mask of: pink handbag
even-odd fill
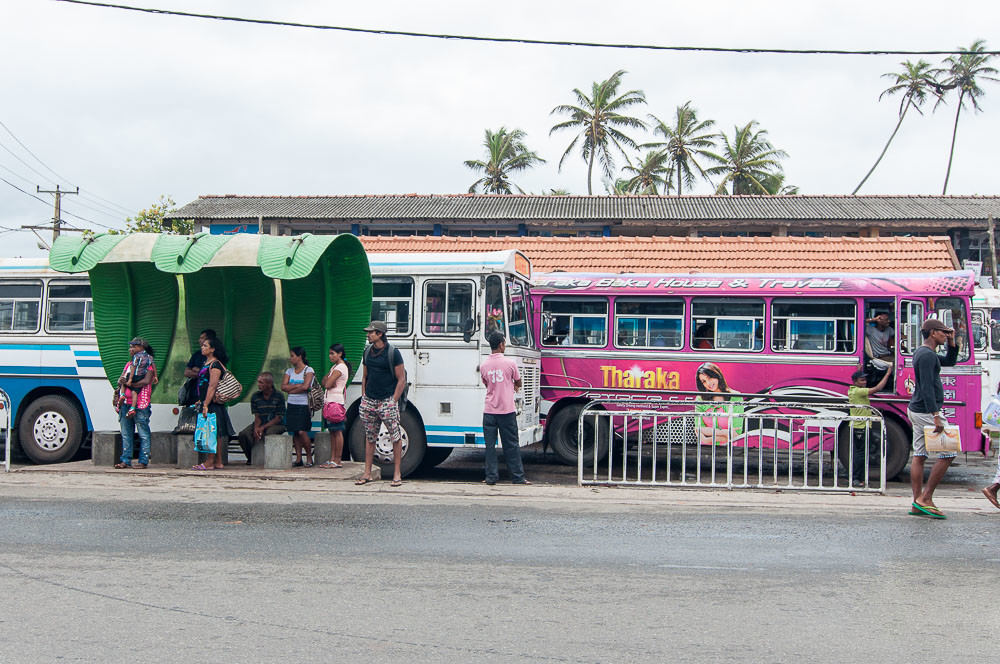
[[[329,422],[338,423],[343,422],[346,417],[346,411],[344,405],[333,402],[327,402],[323,408],[323,418]]]

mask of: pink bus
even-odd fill
[[[932,314],[954,327],[960,348],[957,366],[942,369],[947,419],[961,427],[962,450],[988,452],[987,443],[979,431],[981,371],[969,343],[970,303],[975,281],[972,272],[905,274],[735,274],[625,275],[560,273],[536,274],[532,291],[535,328],[542,352],[541,398],[548,445],[563,462],[577,463],[577,418],[584,405],[594,399],[694,400],[710,386],[743,401],[801,401],[844,404],[852,372],[863,366],[875,380],[885,371],[864,332],[878,313],[888,313],[895,335],[889,352],[894,362],[886,388],[871,399],[885,417],[887,445],[886,478],[901,473],[909,458],[911,430],[905,411],[913,386],[912,352],[922,343],[920,324]]]

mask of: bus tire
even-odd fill
[[[403,449],[403,455],[400,466],[401,476],[406,477],[417,469],[424,459],[427,450],[425,434],[419,419],[408,409],[400,414]],[[383,469],[383,476],[388,475],[390,479],[393,470],[392,449],[387,432],[383,426],[376,444],[374,462]],[[352,458],[363,462],[365,455],[365,427],[361,417],[357,417],[351,427],[348,438],[348,442]]]
[[[420,470],[429,470],[443,463],[450,455],[455,448],[450,447],[427,447],[423,460],[420,466]]]
[[[888,418],[884,419],[886,435],[886,480],[891,481],[898,477],[907,464],[912,445],[911,440],[903,426],[894,420]],[[850,457],[852,453],[853,439],[851,429],[848,423],[844,423],[839,431],[838,457],[845,471],[850,467]],[[869,467],[873,484],[878,482],[878,465]]]
[[[21,413],[18,429],[18,439],[21,449],[30,460],[39,464],[59,463],[71,460],[80,448],[84,437],[84,425],[79,411],[73,402],[66,397],[55,395],[48,395],[36,399]]]
[[[549,444],[554,453],[561,462],[567,465],[578,465],[578,420],[584,406],[578,403],[570,405],[558,411],[552,418],[548,425]],[[585,442],[583,459],[585,464],[592,464],[594,460],[594,424],[588,421],[584,425]],[[609,438],[607,427],[603,426],[603,435],[600,435],[597,447],[598,462],[603,461],[608,452]]]

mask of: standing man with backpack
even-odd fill
[[[400,401],[406,386],[406,375],[401,353],[386,341],[387,325],[382,321],[373,321],[365,328],[369,345],[364,354],[362,362],[363,366],[362,395],[359,413],[365,428],[366,441],[365,458],[365,469],[363,475],[355,484],[362,485],[372,481],[371,473],[375,447],[381,425],[385,425],[393,447],[394,474],[391,486],[397,487],[402,485],[400,467],[402,452],[400,421]]]

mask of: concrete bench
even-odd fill
[[[193,434],[178,434],[170,436],[174,440],[175,460],[175,468],[190,468],[202,462],[206,455],[200,453],[195,450],[194,438]],[[228,465],[228,440],[221,447],[224,465]]]
[[[292,469],[292,436],[287,434],[277,434],[275,435],[266,435],[260,440],[255,441],[251,450],[251,465],[268,469],[285,470]]]
[[[331,460],[332,450],[331,434],[327,431],[322,431],[314,433],[313,446],[313,461],[315,465],[325,463]]]
[[[121,433],[117,431],[100,431],[94,433],[92,440],[92,463],[96,466],[113,466],[118,462],[121,456],[123,447]],[[175,464],[177,459],[175,443],[171,434],[164,432],[151,432],[150,464]],[[139,442],[137,434],[134,439],[133,454],[133,460],[138,459],[139,451]]]

